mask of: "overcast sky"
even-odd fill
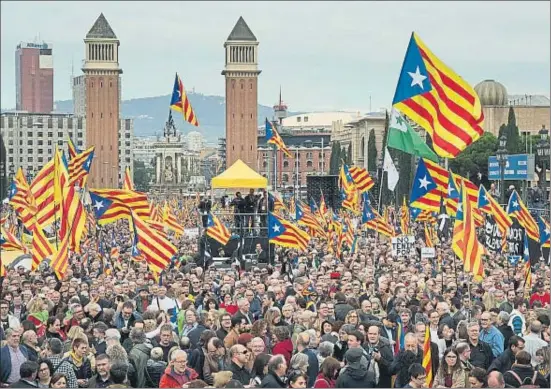
[[[415,30],[431,50],[472,85],[484,79],[494,79],[503,83],[511,94],[550,94],[550,2],[339,2],[61,2],[1,2],[1,106],[6,109],[15,107],[15,47],[21,41],[33,42],[36,36],[53,45],[55,74],[54,98],[58,100],[71,99],[70,78],[72,61],[77,75],[84,55],[83,38],[102,11],[121,42],[119,59],[123,72],[123,99],[170,94],[175,71],[179,72],[186,87],[208,95],[224,95],[224,80],[220,73],[224,65],[224,42],[239,17],[243,16],[260,43],[259,50],[259,103],[271,105],[277,100],[280,84],[283,90],[283,97],[291,110],[357,109],[368,112],[372,96],[372,110],[390,105],[411,31]]]

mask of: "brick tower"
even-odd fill
[[[236,160],[240,159],[253,169],[257,168],[257,147],[258,125],[257,111],[258,103],[258,76],[261,72],[258,68],[258,41],[242,17],[240,17],[224,44],[225,52],[225,68],[221,74],[225,76],[226,88],[226,166],[230,167]]]
[[[119,68],[118,57],[119,41],[103,14],[100,15],[84,39],[85,45],[85,60],[82,70],[84,74],[86,117],[86,147],[95,146],[95,154],[88,180],[89,187],[96,188],[117,188],[119,184],[119,143],[120,77],[123,71]]]

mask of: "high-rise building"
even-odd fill
[[[84,74],[81,79],[77,78],[80,83],[77,90],[84,88],[84,109],[76,108],[75,113],[85,112],[87,126],[86,131],[86,146],[95,146],[95,168],[91,171],[88,181],[88,186],[99,188],[105,187],[114,188],[119,187],[119,139],[121,131],[119,118],[120,114],[120,75],[123,70],[119,67],[118,56],[119,41],[103,14],[100,15],[84,39],[85,45],[85,60],[82,70]]]
[[[45,43],[31,43],[21,42],[16,48],[15,58],[16,68],[16,110],[21,111],[27,111],[33,113],[49,113],[53,111],[53,74],[54,76],[53,64],[52,45]]]
[[[261,72],[258,68],[258,41],[242,17],[240,17],[224,44],[225,52],[225,68],[221,74],[225,76],[226,88],[226,167],[231,166],[236,160],[240,159],[253,169],[257,170],[257,146],[258,124],[257,114],[258,100],[258,76]]]

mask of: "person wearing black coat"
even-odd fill
[[[515,362],[510,369],[503,374],[505,384],[511,387],[517,388],[523,385],[536,385],[542,388],[549,387],[549,383],[547,379],[534,369],[531,363],[531,355],[523,350],[518,352],[515,357]]]
[[[260,387],[265,388],[285,388],[286,386],[285,382],[284,382],[286,374],[287,368],[287,364],[285,358],[281,355],[276,355],[271,357],[267,365],[268,372],[263,378],[261,382]]]
[[[343,292],[338,292],[335,294],[335,298],[336,302],[334,310],[335,310],[335,320],[338,321],[344,321],[348,312],[354,309],[351,305],[346,302],[346,296]]]
[[[415,334],[410,333],[405,335],[405,349],[397,354],[390,368],[390,373],[396,376],[394,387],[399,388],[403,387],[408,383],[410,378],[408,370],[410,365],[413,363],[417,363],[422,364],[423,356],[423,352],[418,346],[418,341]]]
[[[393,350],[388,340],[380,335],[381,330],[378,324],[371,324],[367,330],[367,341],[364,346],[364,347],[375,363],[377,363],[379,368],[379,381],[376,387],[383,388],[391,388],[391,383],[392,375],[390,372],[390,368],[393,361]]]
[[[366,359],[364,355],[364,350],[361,348],[351,348],[346,352],[345,357],[346,366],[341,371],[335,385],[336,388],[374,388],[376,384],[376,379],[374,370],[369,368],[369,364],[374,362]]]
[[[515,361],[515,357],[516,353],[523,350],[525,345],[524,339],[518,336],[514,335],[509,340],[509,347],[498,357],[493,361],[488,370],[488,372],[495,370],[499,371],[503,374],[507,371],[511,369],[511,367]]]

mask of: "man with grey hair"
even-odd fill
[[[287,364],[285,358],[281,355],[274,355],[269,361],[267,365],[268,372],[262,380],[260,387],[265,388],[285,388],[286,384],[284,383],[284,379],[286,374],[287,368]]]
[[[318,358],[320,368],[322,366],[321,365],[325,359],[325,358],[329,357],[333,355],[334,348],[334,344],[328,341],[324,341],[319,344],[318,349]]]
[[[20,367],[28,358],[27,350],[20,345],[21,332],[21,328],[13,329],[15,328],[9,328],[5,331],[6,345],[0,349],[0,382],[6,384],[12,384],[20,380]]]
[[[485,342],[491,347],[494,358],[495,358],[502,354],[504,350],[504,338],[500,331],[492,325],[490,312],[486,311],[481,314],[480,321],[481,331],[479,337],[480,340]]]
[[[147,338],[143,330],[138,328],[132,328],[129,338],[132,342],[133,346],[128,354],[130,362],[132,362],[136,370],[136,387],[144,387],[145,383],[145,371],[150,354],[153,347]]]
[[[114,329],[110,328],[105,331],[105,341],[108,347],[115,344],[120,344],[121,336],[120,332],[116,329]]]
[[[509,340],[514,334],[511,328],[508,324],[510,317],[509,313],[505,311],[501,311],[498,315],[496,321],[497,329],[500,331],[504,338],[504,349],[508,346],[508,342]]]
[[[252,325],[252,324],[254,320],[252,313],[250,311],[250,303],[248,299],[246,298],[241,298],[237,300],[238,312],[233,316],[236,318],[243,318],[248,321],[247,322],[248,325]]]
[[[299,353],[305,354],[308,358],[308,366],[307,370],[308,382],[307,387],[313,387],[317,376],[319,372],[319,366],[317,357],[315,353],[309,348],[310,344],[310,334],[307,332],[303,332],[298,335],[296,342],[296,348]]]
[[[541,337],[542,324],[539,320],[535,320],[531,322],[529,329],[530,329],[530,333],[524,337],[525,343],[524,351],[527,351],[531,356],[531,364],[536,367],[538,363],[536,360],[536,353],[539,349],[547,347],[548,343],[544,341]]]
[[[76,379],[75,371],[71,362],[64,358],[64,348],[63,344],[60,339],[55,338],[51,338],[48,344],[48,348],[51,355],[48,359],[52,364],[53,369],[56,373],[60,373],[65,375],[67,379],[67,387],[72,388],[78,388],[77,377]]]

